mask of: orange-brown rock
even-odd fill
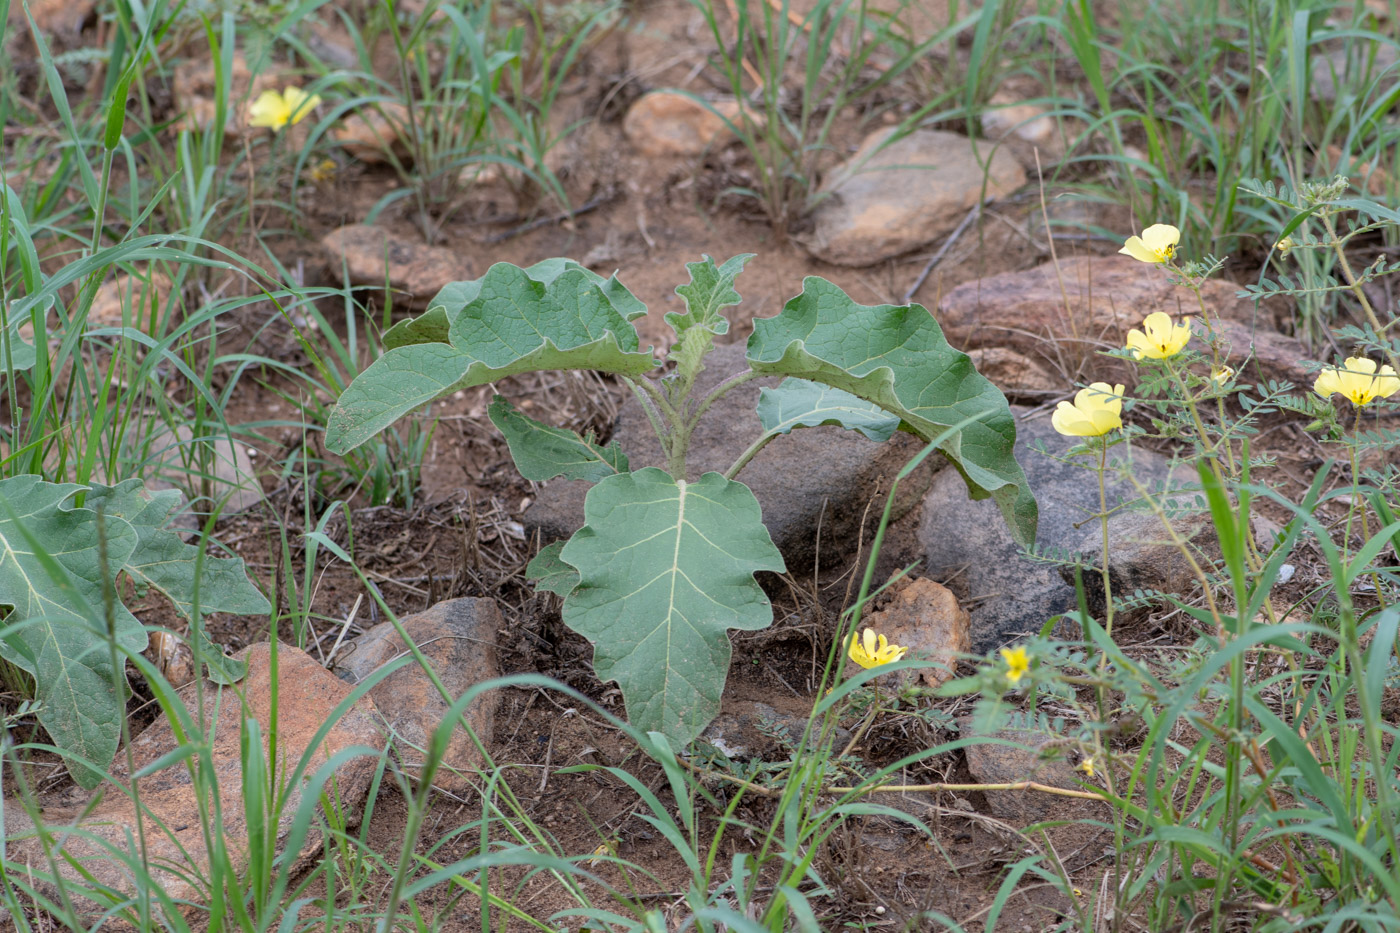
[[[631,105],[623,121],[624,135],[640,153],[647,156],[695,156],[713,148],[727,144],[735,138],[725,121],[735,122],[740,118],[740,105],[734,100],[711,101],[707,105],[680,93],[663,91],[646,94]]]
[[[400,103],[390,102],[371,106],[347,115],[340,125],[331,130],[331,136],[349,155],[367,164],[380,164],[390,160],[390,155],[401,161],[408,157],[408,149],[400,134],[408,125],[408,110]]]
[[[352,284],[383,287],[386,283],[396,292],[395,303],[407,302],[411,307],[423,308],[447,283],[471,279],[470,267],[464,258],[450,248],[429,246],[420,241],[398,236],[377,225],[356,224],[338,228],[323,236],[322,245],[326,250],[333,278],[340,278],[343,267]]]
[[[162,272],[152,271],[146,277],[122,273],[102,285],[96,293],[87,318],[89,327],[119,327],[123,324],[145,330],[149,324],[153,307],[158,318],[164,316],[172,285],[170,278]]]
[[[934,661],[934,667],[896,672],[892,677],[902,684],[920,683],[929,687],[936,687],[951,677],[956,660],[970,649],[969,616],[950,590],[938,583],[925,578],[916,578],[899,588],[888,606],[863,618],[859,627],[873,629],[878,635],[885,635],[890,643],[909,648],[906,660]]]
[[[461,598],[445,601],[401,620],[401,625],[426,658],[454,701],[476,684],[500,676],[496,643],[504,621],[494,601],[488,598]],[[423,761],[423,754],[450,708],[420,665],[413,659],[373,687],[370,694],[393,734],[399,757],[407,772],[416,774]],[[371,676],[377,669],[407,652],[407,646],[391,623],[386,621],[360,637],[338,670],[356,682]],[[482,766],[482,758],[472,737],[459,725],[454,731],[433,783],[450,791],[463,792],[471,787],[470,773]],[[468,704],[463,717],[483,746],[489,746],[494,736],[494,715],[500,700],[497,691],[487,691]]]
[[[372,700],[364,697],[341,716],[316,747],[310,747],[314,736],[352,689],[300,650],[279,645],[277,707],[277,776],[287,783],[285,803],[270,830],[280,851],[291,841],[289,835],[303,793],[322,790],[307,783],[331,757],[354,746],[378,748],[382,742]],[[243,798],[244,772],[239,750],[246,719],[256,721],[267,757],[273,700],[269,644],[257,644],[239,653],[248,663],[248,674],[235,690],[203,682],[182,688],[177,694],[192,718],[198,716],[196,690],[202,690],[210,727],[213,774],[219,784],[222,824],[212,827],[227,848],[234,869],[241,872],[248,864],[248,829]],[[210,863],[200,816],[200,794],[183,759],[140,778],[140,799],[148,814],[144,821],[148,862],[155,879],[173,900],[204,904],[208,895],[191,881],[209,877]],[[136,811],[130,797],[109,787],[92,811],[83,816],[86,801],[76,807],[44,808],[40,818],[52,832],[76,825],[82,832],[65,835],[57,863],[73,894],[81,890],[81,875],[63,859],[74,859],[99,882],[129,896],[136,890],[125,866],[107,847],[125,856],[136,833]],[[373,756],[350,757],[334,770],[335,795],[340,811],[335,820],[353,826],[359,819],[375,767]],[[9,863],[43,875],[50,867],[32,825],[19,806],[9,801],[6,808]],[[140,771],[183,745],[169,720],[161,718],[131,742],[136,770]],[[320,850],[322,843],[316,820],[291,857],[293,871]],[[124,754],[119,753],[113,771],[118,780],[126,781]],[[85,912],[101,912],[80,899],[78,903]]]
[[[1026,402],[1037,402],[1064,395],[1066,383],[1064,379],[1056,375],[1045,365],[1006,347],[987,347],[970,350],[968,354],[977,370],[995,384],[1008,398]]]

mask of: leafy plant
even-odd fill
[[[660,380],[642,378],[661,365],[640,343],[632,323],[646,308],[614,278],[604,279],[570,260],[554,259],[523,269],[500,262],[478,280],[447,285],[421,317],[398,324],[384,336],[388,350],[345,389],[327,426],[327,448],[342,453],[366,442],[401,416],[444,393],[542,369],[591,369],[617,375],[639,396],[667,454],[667,467],[632,470],[622,451],[526,417],[499,398],[490,409],[523,475],[538,482],[561,476],[593,482],[585,503],[585,525],[566,543],[543,550],[528,572],[542,588],[564,596],[564,622],[594,642],[597,673],[620,684],[633,725],[686,744],[716,716],[731,653],[726,629],[759,629],[771,623],[771,606],[753,574],[784,569],[752,492],[735,477],[763,445],[797,427],[834,423],[882,441],[898,426],[929,441],[947,434],[939,448],[961,473],[974,497],[993,497],[1018,540],[1033,541],[1037,512],[1024,475],[1012,456],[1015,428],[1004,396],[947,343],[932,316],[921,306],[861,306],[827,281],[812,276],[777,317],[758,321],[748,344],[749,371],[731,378],[702,398],[694,397],[695,382],[716,337],[729,329],[722,310],[740,301],[733,283],[750,256],[737,256],[719,266],[710,258],[688,265],[692,281],[676,289],[687,309],[665,316],[678,338],[668,357],[674,369]],[[759,436],[727,471],[689,479],[685,458],[695,425],[731,388],[767,373],[792,377],[761,395]]]
[[[0,479],[0,603],[12,608],[0,633],[0,656],[33,675],[37,687],[38,717],[58,748],[72,754],[74,778],[85,787],[95,786],[116,752],[125,710],[111,666],[108,635],[126,652],[143,650],[147,635],[140,621],[113,595],[119,574],[141,591],[155,588],[198,630],[199,617],[208,612],[267,613],[270,603],[248,580],[242,559],[209,557],[168,525],[182,498],[178,490],[147,491],[139,478],[111,486],[50,483],[30,474]],[[211,676],[229,683],[241,676],[226,662],[210,661]],[[72,498],[85,496],[84,506],[65,506]],[[222,657],[206,649],[206,657]]]

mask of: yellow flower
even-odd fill
[[[1342,367],[1326,367],[1315,380],[1314,391],[1325,399],[1338,392],[1357,406],[1363,406],[1378,398],[1386,398],[1400,391],[1400,379],[1390,365],[1381,366],[1377,374],[1377,364],[1368,358],[1348,357]]]
[[[885,635],[877,635],[871,628],[866,628],[860,642],[853,631],[848,650],[849,657],[863,668],[869,669],[900,660],[907,652],[909,648],[889,644]]]
[[[1296,244],[1291,237],[1284,237],[1276,243],[1275,248],[1279,251],[1281,255],[1286,255],[1290,249],[1294,248]]]
[[[1226,385],[1234,379],[1236,374],[1234,370],[1228,366],[1224,366],[1212,372],[1210,378],[1216,384],[1222,386]]]
[[[1121,416],[1123,385],[1110,386],[1105,383],[1093,383],[1087,388],[1080,390],[1072,403],[1061,401],[1052,416],[1052,425],[1057,432],[1068,436],[1095,437],[1122,426]]]
[[[1091,755],[1082,760],[1077,768],[1091,778],[1094,776],[1095,770],[1094,759]]]
[[[1024,646],[1019,646],[1013,649],[1001,649],[1000,653],[1007,663],[1008,668],[1006,676],[1009,682],[1016,683],[1029,671],[1030,659]]]
[[[593,851],[590,857],[584,860],[590,866],[594,866],[598,865],[601,859],[608,856],[616,856],[618,848],[618,839],[615,838],[602,841]]]
[[[331,181],[335,177],[338,167],[332,159],[325,159],[307,168],[306,172],[308,180],[319,184]]]
[[[1127,349],[1136,358],[1167,359],[1179,353],[1191,339],[1190,317],[1175,325],[1168,314],[1158,311],[1148,315],[1144,321],[1143,330],[1131,329],[1127,335]]]
[[[248,108],[248,122],[250,126],[278,129],[297,123],[321,103],[320,95],[309,95],[297,86],[287,86],[281,94],[274,90],[265,90]]]
[[[1180,238],[1180,231],[1176,227],[1166,224],[1154,224],[1143,231],[1141,236],[1130,236],[1119,252],[1130,256],[1142,262],[1155,263],[1164,263],[1172,258]]]

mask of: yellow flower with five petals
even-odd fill
[[[1314,383],[1314,391],[1325,399],[1330,398],[1333,393],[1340,394],[1357,406],[1364,406],[1378,398],[1387,398],[1400,390],[1400,377],[1390,365],[1382,365],[1377,373],[1377,362],[1365,357],[1348,357],[1342,367],[1325,367]]]
[[[299,122],[321,103],[320,95],[309,95],[299,87],[287,86],[281,93],[271,89],[263,92],[248,108],[248,122],[250,126],[280,129]]]
[[[1093,756],[1088,756],[1083,759],[1076,768],[1091,778],[1095,775],[1095,765]]]
[[[1010,683],[1016,683],[1029,671],[1030,658],[1024,646],[1018,646],[1012,649],[1001,649],[1000,653],[1007,664],[1006,678]]]
[[[1061,401],[1052,416],[1052,425],[1057,432],[1069,436],[1092,437],[1100,436],[1122,426],[1121,414],[1122,398],[1125,389],[1123,385],[1110,386],[1106,383],[1095,383],[1077,392],[1073,403]]]
[[[1180,324],[1174,324],[1168,314],[1158,311],[1148,315],[1143,323],[1143,329],[1130,329],[1127,335],[1127,350],[1136,358],[1167,359],[1181,352],[1191,338],[1190,317],[1184,318]]]
[[[907,652],[909,648],[890,644],[884,634],[877,635],[873,629],[866,628],[859,640],[853,631],[848,650],[849,657],[863,668],[869,669],[900,660]]]
[[[1180,230],[1169,224],[1155,224],[1146,228],[1141,235],[1129,237],[1119,252],[1143,262],[1152,263],[1164,263],[1169,261],[1173,256],[1180,239]]]

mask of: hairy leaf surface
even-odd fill
[[[878,405],[841,390],[803,379],[787,378],[775,389],[761,389],[757,410],[762,426],[767,433],[786,434],[799,427],[834,425],[857,431],[873,441],[882,442],[889,440],[899,426],[900,418],[890,414]]]
[[[928,440],[971,416],[983,416],[941,445],[941,452],[959,469],[974,498],[993,497],[1018,543],[1033,543],[1038,510],[1022,469],[1012,456],[1016,425],[1004,396],[989,380],[977,373],[967,355],[950,347],[933,317],[923,306],[859,305],[831,282],[808,276],[801,294],[788,302],[777,317],[757,320],[746,351],[754,371],[792,375],[838,388],[875,403],[898,418],[907,429]]]
[[[561,476],[571,480],[585,480],[595,483],[607,476],[628,470],[628,457],[615,442],[603,448],[570,430],[548,425],[520,414],[508,400],[497,395],[487,411],[490,419],[506,438],[514,463],[523,477],[540,483]]]
[[[772,623],[771,604],[753,575],[760,570],[782,572],[786,567],[762,522],[759,504],[749,488],[711,471],[694,482],[679,482],[660,469],[650,468],[606,478],[590,489],[585,502],[585,524],[562,549],[561,559],[579,571],[579,584],[564,601],[563,621],[595,644],[594,666],[601,680],[616,680],[623,691],[629,719],[638,729],[661,732],[681,746],[695,738],[716,715],[732,652],[726,629],[758,630]]]
[[[543,548],[527,565],[525,573],[526,579],[535,583],[536,589],[553,593],[561,597],[567,597],[579,583],[579,574],[576,569],[563,561],[560,555],[566,543],[562,541],[556,541]]]

